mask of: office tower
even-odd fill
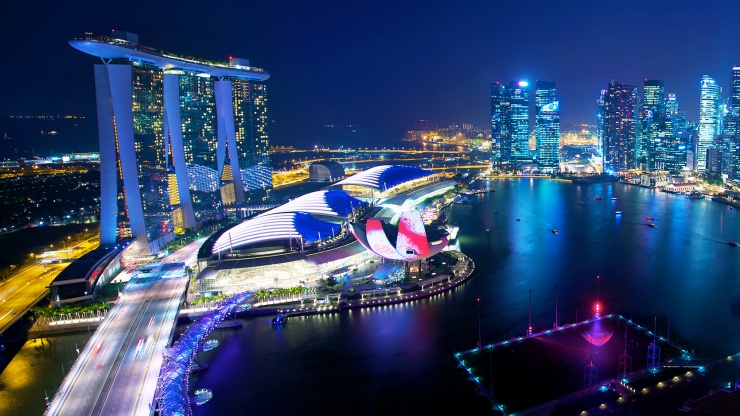
[[[510,82],[508,86],[504,86],[497,82],[491,84],[491,97],[492,155],[493,169],[501,169],[505,165],[514,164],[521,160],[530,159],[529,142],[529,95],[528,88],[530,84],[526,81]]]
[[[603,121],[602,125],[603,161],[605,172],[613,174],[623,170],[636,168],[636,158],[637,100],[636,87],[612,81],[603,95]]]
[[[701,81],[700,99],[699,132],[696,159],[696,171],[703,174],[707,169],[707,151],[713,144],[715,136],[718,134],[721,126],[720,119],[721,104],[720,97],[720,88],[717,84],[711,77],[704,75]]]
[[[665,107],[666,113],[667,115],[674,114],[679,111],[679,104],[676,93],[670,92],[667,95]]]
[[[265,157],[267,145],[266,92],[263,83],[270,75],[258,68],[250,67],[248,61],[236,59],[228,63],[181,57],[139,45],[137,35],[114,31],[111,37],[86,34],[84,38],[71,40],[70,45],[79,50],[102,59],[103,64],[95,65],[95,78],[101,163],[101,245],[115,244],[117,234],[136,237],[134,247],[140,252],[157,252],[171,237],[175,228],[194,229],[203,220],[220,217],[223,212],[218,183],[204,184],[207,180],[216,181],[225,171],[232,174],[234,202],[245,202],[241,168],[250,169],[254,162],[245,160],[240,166],[234,114],[246,106],[250,112],[239,121],[251,127],[242,137],[252,137],[258,132]],[[232,83],[260,84],[254,101],[235,109]],[[116,201],[122,201],[122,207],[116,207]],[[224,165],[238,168],[224,170]],[[271,181],[264,186],[271,188]]]
[[[511,160],[511,150],[510,146],[504,146],[504,143],[508,141],[507,137],[509,136],[507,119],[508,121],[509,104],[506,87],[497,82],[491,84],[491,129],[492,139],[491,152],[492,168],[495,170],[500,170],[503,162]]]
[[[510,82],[508,89],[510,106],[510,114],[509,124],[510,140],[509,145],[511,149],[511,155],[512,161],[524,160],[530,158],[529,143],[529,136],[530,132],[529,125],[529,83],[526,81]]]
[[[740,66],[735,65],[732,70],[731,85],[731,93],[730,106],[733,111],[740,114]]]
[[[600,92],[600,96],[597,100],[597,122],[596,127],[597,149],[597,154],[602,157],[602,172],[603,170],[603,153],[604,139],[603,135],[605,130],[605,124],[604,126],[605,116],[604,112],[605,110],[605,97],[607,90],[602,89]]]
[[[658,135],[665,132],[666,108],[665,90],[663,81],[644,79],[642,109],[640,113],[640,133],[637,144],[636,154],[638,166],[644,167],[648,170],[653,170],[655,167],[655,146]]]
[[[740,66],[735,66],[732,68],[731,81],[731,86],[729,107],[724,117],[722,134],[725,147],[725,164],[723,171],[734,181],[740,181]]]
[[[663,128],[658,129],[657,134],[653,137],[654,157],[652,169],[664,170],[674,173],[679,173],[686,165],[687,155],[690,148],[685,112],[679,111],[679,103],[676,93],[666,93],[667,97],[665,103],[665,120]]]
[[[555,173],[559,171],[560,129],[559,102],[557,98],[555,82],[536,81],[535,103],[536,107],[536,123],[537,163],[540,171],[546,173]]]

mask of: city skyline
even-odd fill
[[[562,122],[595,123],[594,96],[612,79],[637,86],[643,79],[660,79],[677,94],[689,119],[698,120],[700,76],[711,75],[726,92],[730,87],[730,70],[740,57],[740,48],[734,40],[732,16],[737,15],[738,5],[726,1],[713,8],[688,4],[683,8],[667,2],[645,5],[631,1],[620,12],[584,2],[570,7],[513,3],[470,7],[446,4],[422,5],[418,3],[337,6],[328,2],[307,7],[299,3],[249,4],[233,13],[217,12],[201,16],[185,31],[181,23],[191,8],[166,9],[158,5],[148,5],[146,15],[134,4],[117,10],[114,5],[102,12],[83,1],[75,7],[51,5],[40,11],[19,4],[9,11],[18,17],[3,28],[6,39],[24,39],[9,45],[6,57],[16,65],[3,69],[6,81],[19,71],[36,81],[32,83],[7,83],[0,97],[0,114],[78,113],[91,117],[94,113],[94,94],[85,65],[61,45],[69,38],[88,32],[106,34],[113,28],[141,34],[141,43],[171,51],[225,61],[230,56],[245,56],[258,66],[271,68],[270,93],[271,142],[306,147],[330,135],[325,125],[352,126],[358,139],[382,136],[397,138],[417,119],[432,119],[443,125],[461,121],[484,126],[489,116],[487,85],[512,79],[545,80],[557,82]],[[609,36],[598,36],[608,16],[624,14],[633,22],[612,29]],[[35,53],[55,62],[59,67],[53,72],[31,59],[30,43]],[[656,47],[645,41],[658,35],[667,41],[660,47],[660,59],[655,59]],[[492,16],[510,15],[528,9],[527,18],[492,20]],[[523,23],[527,28],[517,36],[506,36]],[[338,141],[353,136],[350,130],[334,135]],[[248,11],[250,25],[237,24]],[[168,16],[157,20],[156,30],[151,30],[153,16]],[[615,47],[625,52],[614,54]]]

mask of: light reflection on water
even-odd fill
[[[331,400],[333,408],[345,408],[359,414],[444,412],[485,413],[487,407],[453,364],[452,351],[473,347],[478,337],[475,298],[480,296],[483,343],[494,342],[525,333],[530,288],[533,301],[532,320],[535,331],[553,326],[555,311],[554,287],[558,284],[560,323],[588,318],[597,295],[596,275],[601,275],[599,295],[606,313],[619,310],[640,324],[658,316],[660,334],[667,335],[669,301],[671,338],[697,351],[698,356],[720,356],[740,351],[737,318],[740,314],[740,290],[734,277],[740,265],[740,253],[726,243],[740,239],[740,220],[723,205],[706,200],[692,201],[647,189],[612,183],[576,185],[539,179],[507,179],[483,184],[497,191],[474,198],[471,205],[451,207],[449,222],[460,225],[460,246],[477,264],[476,274],[468,283],[450,292],[404,304],[363,309],[326,316],[310,316],[289,322],[277,338],[266,317],[250,320],[229,341],[245,351],[243,361],[229,362],[224,355],[214,354],[211,370],[201,375],[191,386],[213,388],[215,398],[205,406],[195,409],[196,414],[218,414],[233,406],[245,405],[259,413],[283,414],[312,409],[302,405]],[[229,380],[226,369],[244,374],[239,384]],[[654,217],[657,229],[646,226],[646,216]],[[278,343],[279,336],[290,340],[289,347]],[[293,397],[290,401],[279,400],[288,390]],[[425,398],[408,402],[409,397]],[[485,228],[492,230],[488,239]]]
[[[342,408],[354,414],[440,414],[485,414],[490,407],[454,365],[453,351],[474,347],[477,340],[476,297],[480,297],[483,344],[525,334],[529,294],[532,289],[532,321],[535,331],[551,327],[555,319],[555,287],[557,283],[561,324],[588,318],[597,294],[596,275],[601,275],[600,300],[606,314],[617,310],[638,324],[650,324],[657,315],[660,335],[667,335],[670,308],[670,337],[701,356],[720,357],[740,351],[740,288],[737,273],[740,268],[740,248],[729,247],[728,241],[740,241],[738,211],[708,200],[693,201],[647,189],[613,183],[576,185],[539,179],[510,179],[485,182],[495,192],[475,197],[471,205],[453,206],[448,214],[449,222],[460,226],[460,248],[476,262],[477,270],[472,280],[454,290],[408,303],[293,318],[282,329],[273,328],[270,316],[246,319],[241,330],[216,330],[212,336],[220,340],[220,347],[199,356],[212,367],[192,377],[190,388],[210,387],[215,397],[204,406],[193,408],[197,415],[233,413],[233,408],[254,414],[317,414]],[[1,414],[39,414],[43,408],[43,388],[38,382],[21,391],[8,390],[7,371],[0,375],[0,403],[13,411]],[[70,336],[57,338],[58,351],[23,368],[30,380],[42,380],[74,356],[74,342]],[[657,228],[647,227],[647,216],[654,217]]]

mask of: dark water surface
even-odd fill
[[[190,388],[212,388],[215,397],[205,405],[194,409],[196,415],[239,414],[484,414],[490,407],[454,365],[453,351],[473,347],[477,337],[475,299],[480,296],[483,343],[493,342],[524,334],[528,318],[529,290],[532,290],[532,321],[535,330],[552,326],[555,320],[555,285],[559,291],[560,323],[588,318],[598,295],[607,312],[621,312],[640,324],[651,324],[657,315],[658,331],[702,357],[719,357],[740,351],[740,281],[740,248],[729,247],[728,241],[740,241],[740,213],[710,200],[690,200],[656,191],[614,183],[579,185],[536,179],[485,182],[497,192],[478,196],[470,205],[456,205],[449,211],[449,223],[460,225],[460,248],[476,262],[476,273],[469,282],[451,292],[406,304],[292,319],[283,329],[272,328],[269,317],[245,320],[242,330],[213,332],[222,345],[203,357],[212,367],[191,380]],[[655,217],[656,228],[647,227],[647,217]]]

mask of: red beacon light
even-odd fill
[[[596,318],[599,318],[601,314],[601,307],[600,303],[595,303],[594,307],[595,315]]]

